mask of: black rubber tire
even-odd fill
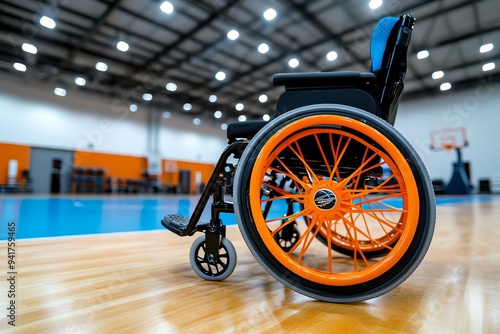
[[[362,110],[350,106],[330,104],[321,104],[302,107],[284,114],[271,121],[254,137],[245,150],[239,162],[235,177],[234,202],[235,213],[243,237],[253,255],[269,274],[285,285],[295,291],[315,299],[331,302],[343,303],[363,301],[380,296],[394,289],[409,277],[423,260],[431,241],[435,223],[435,200],[430,179],[423,163],[417,153],[406,139],[389,124],[381,119]],[[257,157],[268,140],[285,126],[299,120],[316,115],[335,115],[355,120],[366,124],[380,133],[394,145],[407,162],[412,172],[414,181],[418,190],[419,211],[415,231],[407,249],[395,265],[379,276],[361,284],[349,285],[327,285],[312,281],[305,277],[301,277],[287,268],[271,253],[259,234],[251,214],[249,187],[251,177]],[[323,125],[317,124],[318,129]]]

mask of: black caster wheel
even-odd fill
[[[300,236],[300,233],[297,228],[295,222],[288,225],[282,229],[277,232],[274,236],[274,240],[276,241],[283,251],[288,252],[295,246]],[[282,222],[286,224],[286,221]]]
[[[206,251],[205,234],[197,238],[191,247],[190,254],[190,262],[193,269],[197,275],[206,280],[213,281],[220,281],[225,279],[231,275],[235,268],[237,260],[236,252],[234,247],[228,239],[222,237],[219,248],[219,257],[216,261],[207,257]]]

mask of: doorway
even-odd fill
[[[56,194],[63,193],[70,193],[71,189],[74,155],[74,151],[40,148],[33,147],[31,150],[30,159],[30,169],[33,193],[52,193]]]

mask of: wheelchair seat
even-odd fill
[[[285,86],[285,92],[279,97],[274,118],[288,111],[310,104],[330,103],[343,104],[356,107],[377,115],[393,125],[395,120],[399,97],[403,89],[403,82],[406,71],[406,55],[415,19],[411,13],[398,18],[392,17],[385,17],[379,21],[373,33],[370,46],[371,64],[370,72],[339,71],[335,72],[283,73],[274,74],[272,81],[275,86]],[[227,137],[230,143],[240,138],[250,139],[268,123],[265,121],[249,121],[228,124]]]

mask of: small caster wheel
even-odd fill
[[[277,232],[274,236],[275,241],[276,241],[283,251],[288,252],[293,248],[299,239],[300,233],[296,227],[296,223],[295,222],[286,226]]]
[[[206,251],[205,235],[202,235],[195,240],[191,247],[190,254],[190,262],[193,269],[197,275],[206,280],[213,281],[220,281],[225,279],[231,275],[235,268],[237,260],[236,252],[234,247],[228,239],[222,237],[219,249],[219,257],[217,261],[208,258]]]

